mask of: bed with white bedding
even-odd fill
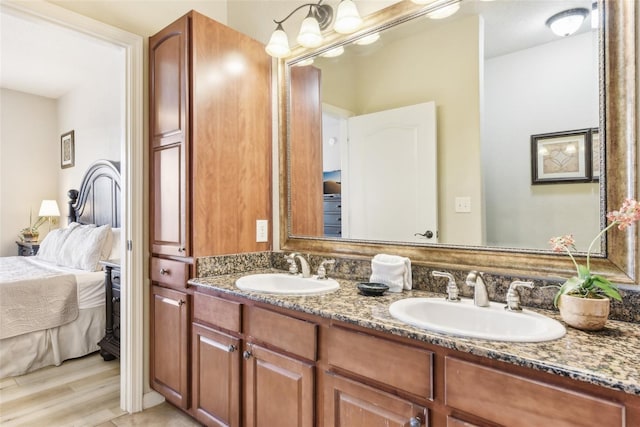
[[[119,258],[120,190],[118,164],[110,161],[98,161],[91,165],[84,177],[79,191],[69,190],[70,201],[69,226],[51,231],[42,242],[37,257],[0,257],[0,378],[23,374],[45,366],[58,365],[67,359],[79,357],[99,350],[98,343],[105,333],[105,277],[100,264],[101,260]]]

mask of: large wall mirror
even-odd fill
[[[547,247],[550,236],[574,233],[577,249],[584,252],[603,225],[605,212],[619,206],[626,197],[637,197],[637,180],[635,31],[635,2],[578,0],[542,1],[538,0],[496,1],[463,0],[457,13],[445,19],[429,19],[436,6],[419,6],[404,0],[366,18],[364,28],[352,36],[329,35],[329,42],[313,51],[301,50],[280,64],[281,248],[369,256],[382,251],[406,254],[416,261],[451,268],[482,268],[497,272],[558,276],[573,269],[566,259],[552,254]],[[611,232],[597,249],[597,268],[621,283],[638,283],[638,231],[632,227],[629,232]],[[579,29],[569,36],[556,36],[544,22],[556,13],[578,8],[590,14]]]

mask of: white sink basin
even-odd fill
[[[285,295],[300,295],[304,296],[315,295],[319,295],[332,292],[340,288],[337,281],[329,278],[320,280],[314,276],[311,278],[302,278],[301,275],[296,275],[273,273],[267,273],[265,274],[255,274],[242,277],[236,281],[236,287],[242,290],[255,292]]]
[[[459,302],[450,302],[442,298],[408,298],[392,303],[389,308],[391,316],[405,323],[421,328],[441,333],[464,337],[513,342],[537,342],[558,339],[565,335],[566,330],[560,322],[540,314],[525,309],[520,312],[512,312],[504,309],[504,304],[491,302],[489,307],[476,307],[471,299],[464,299]]]

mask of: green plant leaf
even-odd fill
[[[593,284],[603,292],[607,297],[618,300],[619,301],[623,301],[616,286],[607,279],[601,276],[595,275],[593,277]]]
[[[578,268],[579,278],[584,279],[589,277],[590,276],[590,272],[588,268],[586,266],[582,265],[578,265]]]
[[[585,280],[574,276],[565,281],[561,286],[554,298],[554,306],[557,307],[560,296],[564,294],[568,294],[577,290],[581,287]]]

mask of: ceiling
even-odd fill
[[[56,99],[80,85],[90,84],[116,47],[71,30],[47,23],[33,20],[8,13],[3,8],[0,20],[0,87]],[[465,0],[459,14],[481,13],[486,24],[486,56],[492,56],[551,41],[554,37],[544,24],[547,18],[557,12],[575,7],[590,7],[591,0],[503,0],[472,2]],[[265,43],[272,29],[272,19],[282,19],[282,7],[303,4],[297,1],[231,0],[240,16],[235,18],[233,27]],[[364,16],[390,4],[388,0],[355,0]],[[125,6],[126,2],[114,2],[114,7]],[[251,23],[248,28],[243,28],[243,21]],[[582,30],[587,31],[588,25],[584,24]],[[289,34],[291,40],[295,34]]]
[[[3,11],[0,17],[0,87],[50,98],[57,99],[77,87],[95,83],[96,76],[101,76],[105,61],[110,59],[117,48],[114,46],[65,28],[40,21],[23,18]]]

